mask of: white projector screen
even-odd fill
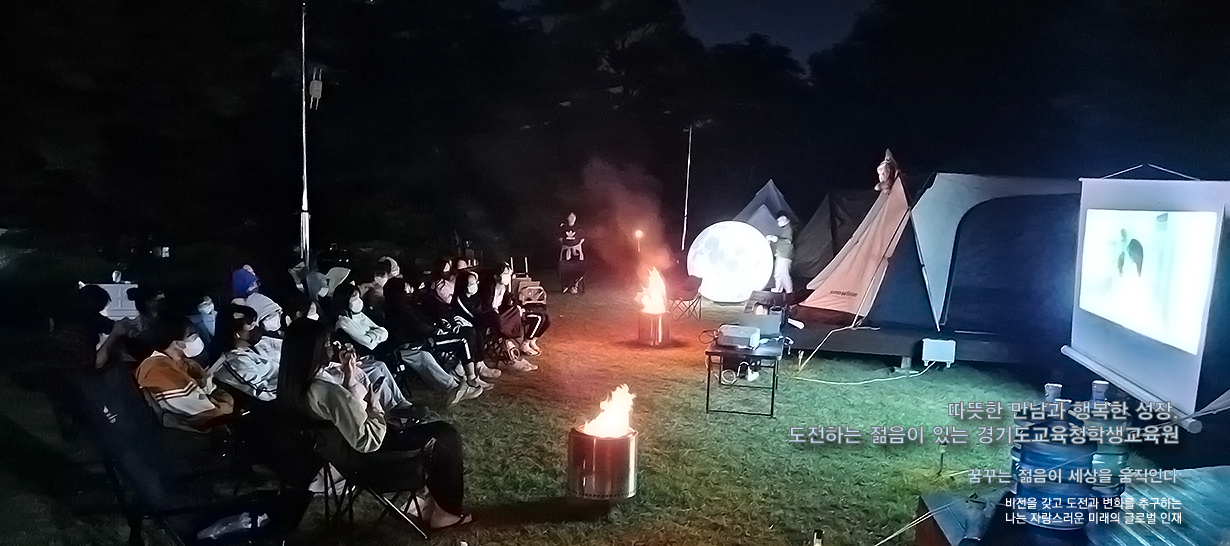
[[[1075,359],[1142,401],[1169,402],[1184,415],[1195,412],[1211,292],[1226,203],[1230,202],[1230,182],[1085,179],[1082,188],[1081,223],[1071,348],[1076,354]]]
[[[1086,211],[1079,302],[1080,308],[1143,335],[1194,355],[1198,354],[1201,340],[1203,307],[1211,290],[1218,215],[1208,211],[1136,211],[1092,209]]]

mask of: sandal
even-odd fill
[[[463,526],[473,522],[473,517],[469,514],[464,514],[455,522],[448,525],[437,527],[432,527],[430,531],[440,531]]]

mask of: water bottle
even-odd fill
[[[1112,444],[1105,438],[1106,432],[1112,427],[1116,426],[1110,420],[1091,417],[1086,422],[1086,428],[1101,428],[1103,441],[1099,443],[1093,458],[1092,468],[1095,474],[1104,471],[1110,474],[1110,484],[1104,483],[1100,480],[1094,485],[1093,490],[1095,497],[1114,498],[1123,493],[1125,486],[1121,481],[1120,474],[1122,470],[1126,465],[1129,452],[1127,443]],[[1108,402],[1109,383],[1102,380],[1095,380],[1092,385],[1091,407],[1094,402]]]
[[[1047,418],[1037,422],[1030,419],[1030,413],[1034,411],[1045,412],[1045,403],[1053,403],[1057,401],[1062,391],[1062,385],[1057,383],[1049,383],[1044,386],[1044,400],[1031,402],[1022,412],[1024,418],[1015,420],[1014,424],[1016,428],[1012,432],[1015,440],[1016,430],[1023,429],[1030,430],[1047,423]],[[1015,493],[1019,477],[1021,453],[1021,443],[1013,441],[1010,451],[1012,466],[1012,480],[1011,491]]]

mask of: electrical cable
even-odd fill
[[[875,546],[881,546],[887,542],[925,521],[933,516],[937,513],[947,509],[953,505],[966,500],[965,498],[952,502],[930,511],[914,520],[888,537],[875,544]]]
[[[934,366],[937,362],[932,360],[921,372],[900,376],[884,378],[878,378],[855,382],[835,382],[794,376],[793,379],[821,384],[839,386],[857,386],[877,382],[888,381],[912,378],[921,376]]]

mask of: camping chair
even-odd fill
[[[703,299],[698,292],[700,285],[701,279],[690,276],[670,288],[667,293],[668,307],[673,317],[680,319],[690,316],[694,317],[698,320],[702,320]]]
[[[82,401],[85,430],[102,457],[104,468],[130,529],[129,544],[135,546],[144,545],[143,526],[145,520],[153,520],[181,545],[250,543],[257,540],[276,539],[292,534],[311,500],[308,495],[288,489],[258,492],[242,496],[223,497],[216,493],[218,482],[206,479],[187,479],[157,439],[160,426],[142,400],[135,384],[122,367],[114,367],[104,374],[82,374],[75,378]],[[246,515],[248,528],[212,537],[198,535],[222,520],[232,518],[242,521]]]
[[[384,507],[380,518],[392,513],[411,526],[421,538],[426,539],[427,535],[423,528],[401,509],[403,496],[413,503],[415,493],[426,486],[426,478],[423,460],[430,456],[435,441],[430,441],[420,450],[396,452],[379,451],[363,454],[354,451],[331,423],[303,417],[298,420],[310,441],[310,453],[315,455],[320,465],[325,468],[325,520],[338,525],[345,523],[351,531],[354,526],[354,504],[365,493]],[[344,485],[337,480],[329,469],[331,464],[345,480]]]
[[[528,261],[527,257],[516,258],[512,257],[509,262],[513,270],[512,284],[510,288],[513,294],[522,305],[534,305],[545,306],[547,301],[547,292],[541,285],[540,281],[533,280],[529,273]]]

